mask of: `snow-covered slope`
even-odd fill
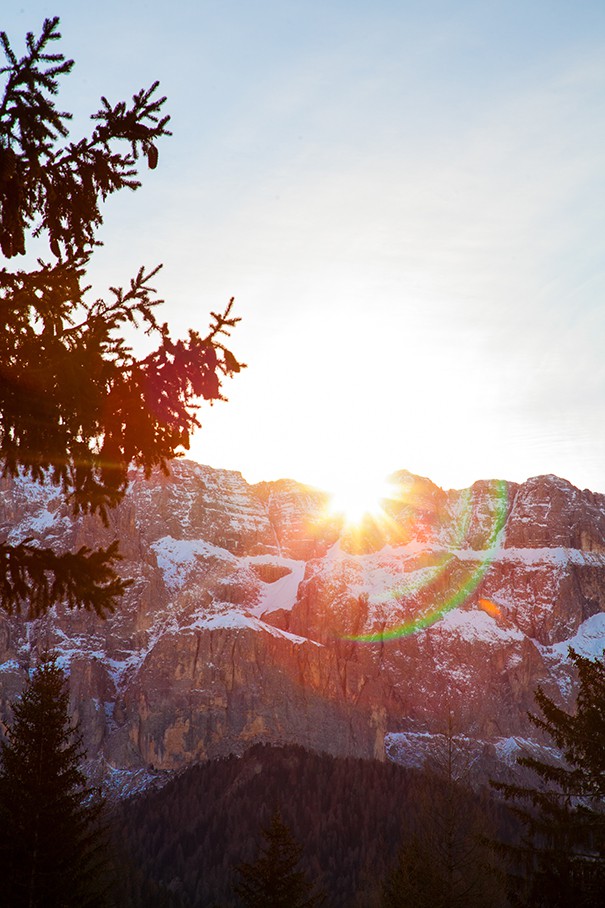
[[[27,537],[62,549],[121,540],[124,574],[134,580],[118,613],[104,622],[91,615],[58,609],[31,625],[19,619],[0,618],[0,707],[6,714],[39,647],[56,647],[69,670],[73,704],[84,730],[88,751],[107,775],[176,769],[193,761],[242,749],[255,740],[293,741],[337,753],[382,757],[386,733],[388,754],[417,761],[453,712],[459,732],[478,742],[486,760],[503,759],[511,741],[532,741],[535,731],[527,719],[537,684],[566,704],[573,699],[574,683],[567,657],[568,646],[599,657],[605,648],[605,497],[577,489],[558,477],[537,477],[520,486],[497,481],[478,482],[469,490],[445,492],[426,480],[402,471],[394,477],[394,490],[383,520],[367,522],[363,529],[347,528],[326,513],[326,495],[288,480],[249,486],[239,474],[179,461],[169,477],[133,474],[129,492],[105,528],[91,518],[74,520],[55,488],[4,479],[0,488],[0,538],[17,542]]]

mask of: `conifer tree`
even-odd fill
[[[70,720],[65,676],[53,656],[43,656],[31,677],[21,698],[14,705],[14,717],[0,751],[0,877],[2,881],[2,904],[16,908],[94,908],[104,905],[103,884],[105,838],[100,822],[103,804],[97,793],[87,785],[82,765],[85,754],[80,735]]]
[[[232,316],[232,299],[222,314],[211,313],[211,325],[204,336],[191,329],[187,340],[174,340],[155,314],[159,301],[151,284],[160,267],[141,267],[125,289],[116,282],[106,298],[91,298],[85,275],[102,221],[102,203],[117,190],[139,188],[138,167],[142,159],[154,170],[158,162],[158,141],[169,133],[157,82],[133,95],[131,102],[111,103],[103,97],[90,135],[70,141],[68,127],[71,115],[55,106],[60,80],[70,73],[74,63],[52,48],[60,38],[58,18],[46,19],[39,37],[27,34],[25,55],[18,57],[5,33],[0,34],[6,65],[0,69],[5,88],[0,96],[0,247],[7,263],[0,271],[0,474],[15,477],[21,470],[35,481],[49,481],[59,486],[77,514],[98,514],[107,523],[107,509],[116,505],[125,493],[130,465],[141,467],[147,477],[156,466],[167,472],[167,463],[181,447],[188,448],[191,433],[198,424],[196,400],[222,400],[221,380],[242,368],[223,341],[238,320]],[[92,610],[102,616],[112,611],[129,583],[115,573],[119,555],[117,542],[93,551],[59,552],[34,546],[27,539],[15,546],[0,538],[0,607],[12,614],[27,605],[29,618],[40,615],[56,602]],[[123,336],[126,326],[140,329],[152,338],[152,351],[138,359]],[[30,271],[13,267],[17,256],[25,255],[32,237],[39,238],[46,251]]]
[[[425,908],[494,908],[502,904],[502,894],[497,869],[487,846],[487,836],[490,826],[486,802],[474,797],[471,786],[472,760],[464,739],[454,733],[454,718],[450,712],[446,729],[436,739],[430,760],[425,767],[427,771],[424,787],[419,800],[418,830],[415,836],[404,841],[395,864],[384,885],[381,908],[405,908],[409,905]]]
[[[605,662],[582,656],[570,648],[570,658],[578,673],[579,688],[574,713],[569,713],[560,707],[538,687],[535,699],[542,715],[529,714],[531,721],[549,737],[562,754],[562,762],[548,761],[532,756],[523,756],[517,761],[536,775],[537,781],[532,785],[492,783],[511,802],[524,827],[524,835],[517,845],[501,848],[509,859],[512,894],[515,904],[547,908],[562,908],[571,904],[578,908],[599,908],[605,889]]]
[[[407,908],[412,905],[416,908],[437,908],[442,902],[444,883],[440,866],[426,846],[422,844],[417,836],[404,842],[399,851],[396,862],[385,882],[379,908]]]
[[[314,908],[323,903],[323,898],[318,894],[313,894],[313,887],[302,870],[297,869],[302,855],[302,846],[298,843],[282,820],[278,810],[273,814],[269,826],[262,830],[265,841],[258,858],[254,863],[243,863],[238,867],[239,881],[234,888],[244,908]]]

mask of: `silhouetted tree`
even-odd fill
[[[490,823],[485,804],[474,796],[470,785],[473,761],[464,739],[454,733],[453,717],[450,713],[446,730],[436,737],[431,758],[426,767],[429,771],[423,794],[419,801],[420,813],[416,836],[404,840],[396,863],[385,884],[381,908],[397,908],[410,905],[423,908],[494,908],[501,903],[501,885],[487,841]]]
[[[280,814],[277,810],[273,815],[269,825],[263,831],[265,842],[255,863],[242,863],[237,870],[240,878],[234,889],[245,908],[312,908],[323,903],[323,898],[318,894],[313,894],[313,886],[302,871],[297,869],[302,855],[302,846],[295,840],[287,826],[282,821]]]
[[[53,656],[45,656],[33,673],[21,698],[14,705],[14,717],[0,751],[0,876],[2,880],[2,903],[13,908],[82,908],[104,905],[105,835],[100,823],[103,804],[98,794],[88,786],[82,765],[85,753],[80,736],[70,720],[65,676]]]
[[[538,687],[535,698],[542,715],[529,714],[531,721],[550,737],[562,755],[563,761],[549,761],[531,756],[520,757],[518,762],[538,776],[535,785],[492,783],[511,802],[524,827],[524,835],[518,844],[502,848],[510,863],[512,896],[516,904],[544,908],[562,908],[571,904],[579,908],[596,908],[601,905],[605,888],[605,665],[602,660],[586,658],[570,649],[570,657],[578,673],[579,687],[575,711],[570,713],[558,706]]]
[[[449,713],[446,730],[438,736],[428,768],[442,784],[427,806],[423,836],[441,884],[441,897],[434,905],[465,908],[478,907],[493,908],[500,903],[500,885],[493,856],[487,844],[491,822],[484,799],[472,799],[472,782],[474,757],[468,739],[456,734],[453,714]]]
[[[25,254],[29,236],[47,238],[50,261],[39,259],[33,271],[0,269],[0,471],[13,477],[22,471],[36,481],[52,481],[70,499],[75,513],[97,513],[107,522],[107,511],[125,495],[129,465],[138,465],[149,475],[154,466],[164,469],[181,445],[187,449],[191,432],[198,424],[195,400],[221,400],[221,378],[242,368],[222,340],[238,320],[231,315],[232,299],[223,314],[211,313],[211,325],[205,337],[192,330],[186,341],[172,339],[167,326],[156,319],[157,300],[151,282],[160,268],[140,269],[127,288],[111,287],[108,299],[91,299],[84,279],[102,219],[101,203],[118,189],[139,187],[137,164],[141,154],[153,170],[158,162],[157,140],[169,133],[157,82],[133,96],[131,103],[102,100],[91,135],[69,142],[67,124],[71,116],[54,105],[60,79],[72,70],[73,62],[51,48],[59,38],[58,18],[47,19],[38,38],[28,33],[24,57],[17,57],[5,33],[0,33],[6,64],[0,71],[6,82],[0,104],[0,247],[7,260]],[[77,553],[57,553],[24,540],[16,547],[0,539],[0,604],[9,614],[27,605],[32,618],[59,601],[105,614],[112,611],[129,582],[117,576],[118,543],[92,551],[82,547]],[[123,336],[125,327],[142,329],[158,343],[145,357],[137,358]]]

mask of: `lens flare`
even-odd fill
[[[429,610],[406,622],[390,628],[384,628],[379,632],[346,637],[347,640],[371,643],[387,641],[409,636],[434,624],[448,612],[463,605],[477,589],[485,576],[502,544],[502,536],[508,511],[508,484],[504,481],[496,481],[494,486],[496,494],[495,505],[485,549],[480,553],[479,563],[469,566],[467,575],[460,581],[454,592],[438,601]],[[463,549],[467,538],[473,507],[473,490],[469,490],[463,502],[452,544],[454,549]],[[428,578],[424,578],[415,585],[414,592],[435,583],[445,570],[456,558],[455,552],[448,552]],[[483,599],[479,603],[485,603],[500,614],[500,609],[491,600]],[[401,588],[393,588],[389,598],[401,598]],[[484,610],[496,617],[495,613],[489,612],[485,605],[481,605]],[[410,593],[410,587],[406,585],[405,592]]]
[[[384,502],[393,496],[393,486],[386,481],[373,482],[362,479],[343,480],[334,491],[329,501],[328,510],[331,515],[343,517],[345,523],[350,526],[354,526],[362,522],[367,517],[377,518],[384,514]]]
[[[489,615],[495,619],[501,618],[502,611],[500,607],[490,600],[485,598],[479,598],[478,603],[479,607]]]

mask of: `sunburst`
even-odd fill
[[[385,501],[393,497],[393,487],[385,480],[373,480],[364,478],[342,480],[333,490],[329,504],[329,513],[342,516],[347,525],[357,525],[361,523],[367,518],[380,518],[385,514],[384,507]]]

